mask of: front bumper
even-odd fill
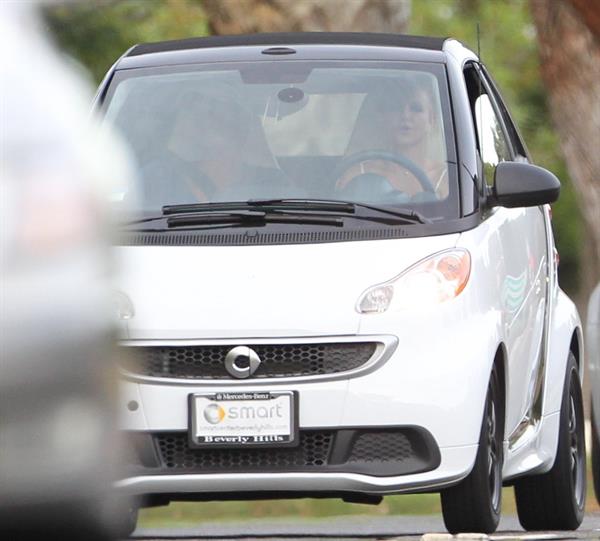
[[[479,435],[489,367],[479,359],[485,356],[474,346],[467,357],[459,341],[427,344],[426,353],[418,340],[404,339],[402,348],[397,347],[398,339],[392,335],[380,336],[343,337],[347,340],[377,339],[386,346],[375,363],[350,374],[320,377],[255,379],[238,381],[222,380],[203,381],[150,378],[124,374],[121,395],[122,429],[148,437],[162,433],[185,434],[189,427],[188,397],[192,393],[223,391],[295,391],[299,396],[299,430],[389,430],[395,427],[415,427],[430,435],[438,459],[425,467],[381,471],[374,456],[372,468],[340,467],[308,471],[292,467],[286,469],[249,467],[241,470],[224,465],[220,470],[209,469],[202,463],[193,468],[176,468],[136,469],[117,485],[130,494],[204,493],[285,492],[306,494],[356,492],[375,494],[386,494],[437,490],[455,483],[468,475],[474,463]]]
[[[441,449],[441,462],[439,467],[432,471],[411,475],[380,477],[351,473],[250,473],[228,474],[186,474],[138,475],[119,481],[116,486],[125,493],[131,495],[205,493],[215,494],[234,493],[239,494],[239,499],[244,499],[244,494],[254,494],[258,492],[297,493],[306,494],[363,493],[380,495],[413,492],[422,492],[435,491],[458,482],[468,474],[470,467],[465,468],[465,464],[471,464],[477,448],[476,444],[457,448]]]

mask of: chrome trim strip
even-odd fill
[[[233,347],[238,346],[293,344],[332,343],[349,343],[372,342],[377,343],[375,351],[371,358],[363,365],[355,369],[331,374],[314,375],[294,377],[249,378],[244,380],[226,379],[195,379],[161,378],[136,374],[119,367],[119,370],[123,378],[130,382],[164,385],[201,386],[252,386],[268,384],[307,383],[342,380],[361,376],[371,373],[387,361],[395,351],[398,345],[398,337],[390,335],[346,335],[344,336],[323,336],[275,338],[268,338],[200,340],[123,340],[118,343],[119,346],[130,347],[159,346],[211,346],[220,345]]]
[[[523,418],[512,433],[508,436],[508,448],[511,452],[516,450],[524,445],[538,435],[540,421],[537,419],[530,417],[531,409]]]
[[[375,494],[396,494],[404,492],[425,492],[432,489],[439,489],[457,483],[468,474],[449,476],[434,480],[405,482],[403,476],[391,477],[374,477],[358,474],[332,473],[323,474],[299,473],[279,473],[261,474],[245,473],[240,475],[230,474],[201,474],[155,475],[132,477],[118,481],[114,486],[117,490],[132,494],[175,493],[238,492],[243,500],[243,492],[270,491],[297,492],[327,492],[346,491],[365,492]]]

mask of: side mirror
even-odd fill
[[[560,192],[560,182],[554,174],[543,168],[528,163],[518,162],[500,162],[495,169],[493,193],[488,197],[492,206],[501,206],[509,208],[537,206],[554,202],[558,199]]]

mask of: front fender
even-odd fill
[[[554,300],[549,322],[547,348],[547,368],[545,384],[545,392],[542,412],[544,417],[560,411],[568,356],[573,336],[577,338],[579,370],[580,380],[583,381],[584,364],[582,361],[584,357],[581,321],[576,306],[563,291],[559,289]]]

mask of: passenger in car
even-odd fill
[[[197,92],[187,92],[178,99],[176,117],[169,136],[161,152],[141,169],[146,183],[145,196],[146,207],[154,207],[169,204],[217,201],[236,201],[259,197],[279,197],[288,182],[276,163],[268,147],[259,118],[231,99],[214,97]]]

